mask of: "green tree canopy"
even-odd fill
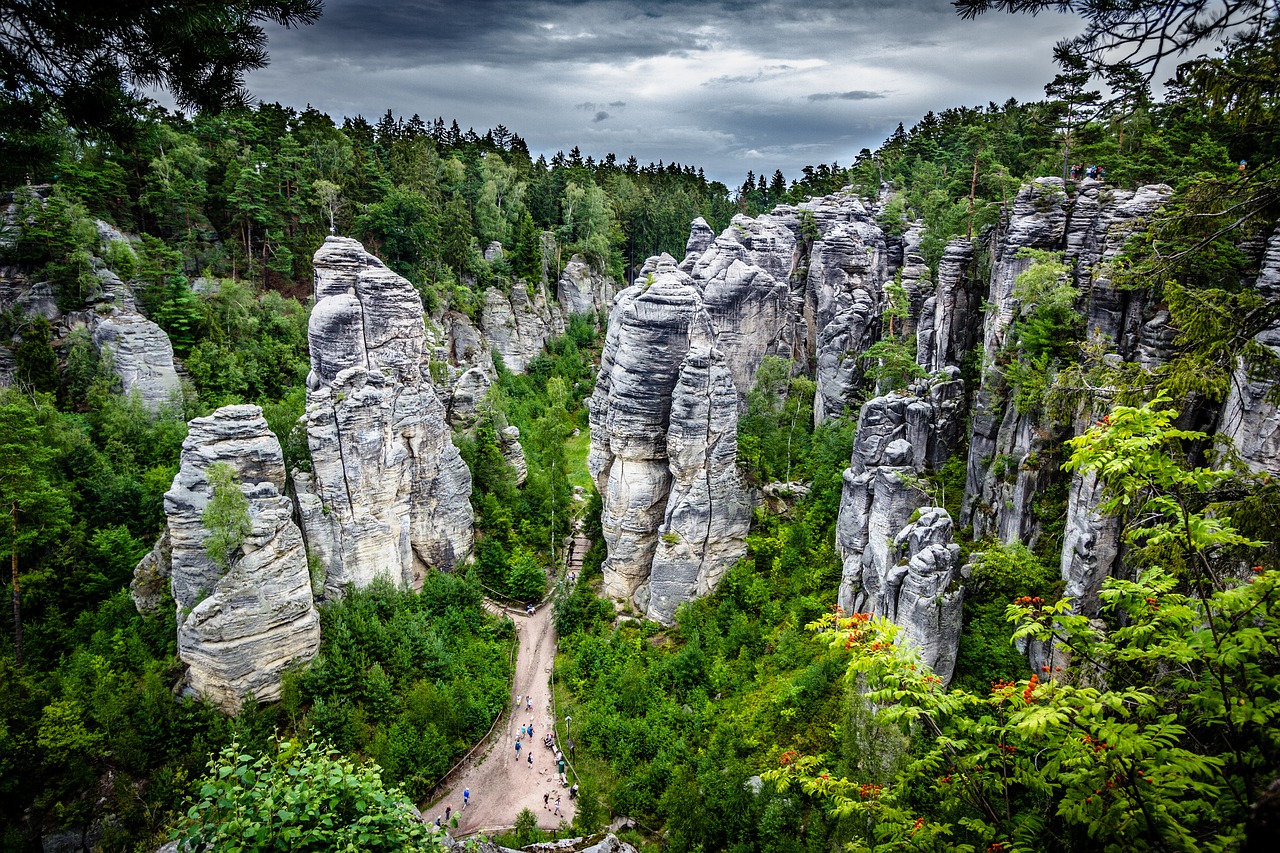
[[[255,853],[259,851],[393,851],[435,851],[444,849],[434,827],[425,826],[400,790],[384,786],[377,765],[359,764],[345,758],[334,758],[330,747],[286,741],[278,744],[275,755],[243,754],[239,744],[228,745],[209,765],[210,773],[201,786],[198,800],[190,809],[179,835],[182,849],[197,851],[214,850],[224,853]]]

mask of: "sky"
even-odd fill
[[[945,0],[455,0],[326,0],[318,23],[290,31],[268,24],[270,64],[247,78],[252,95],[266,102],[321,109],[336,120],[357,114],[375,122],[388,108],[398,115],[453,120],[480,133],[500,124],[524,137],[534,157],[578,146],[584,156],[693,164],[732,188],[741,184],[748,170],[795,179],[804,165],[836,162],[847,166],[862,148],[876,149],[901,121],[908,129],[929,110],[1044,98],[1043,86],[1054,76],[1053,44],[1080,31],[1078,20],[1049,12],[1035,17],[992,12],[972,21],[961,20]]]

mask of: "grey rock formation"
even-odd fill
[[[135,567],[130,585],[130,594],[139,613],[149,615],[158,612],[163,599],[163,593],[170,584],[171,568],[171,543],[167,528],[157,540],[156,546],[142,558]]]
[[[900,530],[894,540],[898,561],[886,578],[885,615],[904,628],[903,638],[919,650],[922,659],[946,684],[953,676],[962,625],[963,588],[960,571],[960,547],[952,542],[952,520],[944,508],[924,506],[916,520]],[[896,597],[891,593],[896,583]]]
[[[1033,261],[1017,257],[1021,249],[1062,250],[1079,290],[1088,335],[1108,345],[1121,358],[1145,357],[1151,367],[1158,363],[1162,341],[1168,341],[1167,320],[1141,293],[1117,290],[1111,282],[1109,262],[1119,253],[1124,243],[1163,202],[1172,190],[1160,184],[1131,191],[1112,190],[1095,181],[1080,181],[1072,197],[1061,178],[1041,178],[1021,188],[993,251],[993,266],[983,331],[984,378],[975,400],[962,522],[971,525],[975,538],[991,535],[1005,542],[1021,541],[1034,547],[1042,528],[1032,509],[1036,495],[1061,479],[1055,465],[1044,464],[1068,436],[1069,425],[1046,423],[1040,418],[1018,412],[1004,392],[1003,381],[993,367],[1021,305],[1014,296],[1015,280]]]
[[[470,552],[474,538],[469,473],[450,439],[443,407],[423,369],[425,341],[421,300],[408,282],[385,267],[355,240],[330,236],[314,256],[316,299],[309,325],[311,360],[305,419],[314,472],[313,491],[327,513],[308,522],[307,541],[334,541],[334,552],[324,566],[326,593],[338,596],[349,583],[361,588],[382,575],[401,585],[418,586],[428,568],[450,569]]]
[[[515,426],[506,426],[499,434],[499,440],[504,459],[514,470],[516,477],[515,483],[518,487],[526,482],[528,474],[528,468],[523,448],[520,442],[520,429]]]
[[[590,403],[592,434],[588,466],[605,502],[602,523],[609,554],[604,567],[605,594],[633,601],[653,618],[669,621],[676,605],[693,590],[708,589],[743,549],[746,525],[737,523],[739,506],[749,506],[736,475],[736,390],[721,353],[715,352],[713,331],[695,282],[664,255],[642,282],[619,293],[610,320],[598,381]]]
[[[795,339],[795,325],[789,283],[796,243],[795,236],[786,224],[766,215],[754,220],[738,215],[729,228],[704,250],[690,266],[689,273],[696,287],[701,291],[705,310],[715,322],[716,347],[723,353],[741,401],[754,384],[755,373],[766,355],[775,355],[790,359],[803,358]]]
[[[235,712],[250,695],[263,702],[278,699],[283,672],[295,662],[309,660],[319,648],[319,620],[313,601],[307,560],[301,534],[293,519],[293,502],[284,494],[285,474],[282,453],[258,406],[225,406],[209,417],[192,420],[182,450],[180,470],[164,500],[171,546],[172,592],[178,611],[178,652],[188,667],[187,682],[198,694],[227,712]],[[210,561],[203,545],[207,534],[201,518],[213,492],[206,475],[211,465],[222,462],[234,467],[249,504],[251,532],[226,569]]]
[[[551,842],[540,842],[520,849],[525,853],[637,853],[636,848],[611,833],[605,833],[586,837],[561,839]],[[491,842],[469,839],[466,843],[454,841],[449,848],[450,853],[519,853],[521,852]]]
[[[886,239],[865,206],[850,193],[843,192],[753,218],[738,215],[718,237],[700,220],[694,222],[681,264],[666,256],[646,260],[634,286],[617,295],[591,407],[592,445],[589,466],[604,500],[603,524],[609,556],[605,564],[605,592],[631,600],[652,617],[668,622],[680,602],[709,591],[742,549],[751,505],[734,469],[736,420],[765,356],[790,359],[800,371],[816,361],[819,389],[818,418],[840,414],[861,389],[864,376],[857,355],[877,338],[887,270]]]
[[[490,374],[480,367],[473,367],[463,372],[453,384],[449,407],[449,423],[455,429],[465,429],[474,425],[480,413],[480,408],[492,384]]]
[[[936,372],[948,366],[960,366],[965,356],[975,344],[979,303],[977,290],[967,278],[967,271],[973,259],[973,246],[968,240],[957,238],[948,243],[939,266],[936,287],[926,279],[921,281],[922,300],[917,328],[917,362],[929,372]]]
[[[918,481],[922,473],[942,466],[957,438],[964,384],[954,377],[924,390],[923,396],[898,392],[866,402],[861,411],[850,466],[846,471],[836,531],[837,549],[844,563],[838,601],[845,612],[870,612],[885,616],[903,626],[905,635],[920,648],[925,659],[942,676],[949,679],[959,635],[961,596],[958,586],[958,549],[950,545],[951,519],[943,509],[929,506],[930,496]]]
[[[342,553],[339,541],[341,527],[316,492],[312,473],[294,469],[291,474],[297,517],[304,537],[309,563],[317,565],[317,571],[312,572],[312,594],[318,598],[325,595],[327,579],[331,573],[340,571]]]
[[[480,323],[481,330],[493,349],[500,354],[506,367],[513,372],[522,373],[533,359],[542,351],[547,340],[564,332],[566,319],[554,299],[548,299],[546,289],[541,285],[534,285],[532,294],[520,281],[515,281],[509,294],[492,287],[485,290]]]
[[[737,436],[737,395],[732,377],[710,327],[709,318],[701,316],[690,331],[690,345],[671,396],[671,409],[666,447],[672,482],[649,579],[649,617],[665,623],[671,622],[679,604],[712,591],[726,570],[745,552],[745,537],[750,525],[751,505],[736,468]]]
[[[110,351],[114,370],[120,376],[124,393],[138,392],[146,408],[154,411],[166,407],[180,408],[182,399],[181,385],[175,369],[172,345],[166,333],[157,325],[134,310],[105,305],[100,311],[86,312],[93,342],[100,349]]]
[[[817,422],[842,415],[864,382],[864,366],[858,356],[878,338],[883,302],[883,289],[887,276],[886,246],[883,232],[865,215],[835,225],[813,245],[808,273],[807,301],[813,307],[817,390],[814,415]]]
[[[699,256],[709,248],[714,241],[716,236],[704,218],[698,217],[693,220],[690,229],[690,235],[686,243],[685,258],[680,267],[687,272],[692,263],[696,261]]]
[[[1103,488],[1094,471],[1084,475],[1074,474],[1070,485],[1060,564],[1061,575],[1065,582],[1063,596],[1072,599],[1074,612],[1091,614],[1097,613],[1102,582],[1113,573],[1118,564],[1123,523],[1120,516],[1103,514],[1099,509],[1103,501]]]
[[[449,364],[459,368],[463,371],[472,367],[482,367],[488,372],[492,372],[491,348],[487,340],[466,315],[456,311],[445,311],[440,319],[446,343],[442,355]]]
[[[592,267],[580,256],[576,254],[571,257],[556,283],[556,297],[565,315],[582,314],[595,314],[601,311],[608,311],[612,305],[616,294],[616,286],[612,280]]]
[[[1232,440],[1245,463],[1253,470],[1280,476],[1280,411],[1270,397],[1280,377],[1252,376],[1242,366],[1235,371],[1231,388],[1220,419],[1219,433]],[[1274,303],[1280,300],[1280,230],[1271,235],[1255,286],[1262,297]],[[1256,341],[1280,357],[1280,323],[1275,323],[1255,336]]]

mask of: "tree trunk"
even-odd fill
[[[969,196],[969,203],[967,233],[967,239],[972,239],[972,230],[976,193],[976,183],[978,175],[978,169],[980,150],[975,153],[971,184],[971,188]]]
[[[17,518],[18,508],[15,501],[11,506],[12,539],[11,556],[12,578],[12,604],[14,625],[15,657],[17,665],[21,667],[23,663],[22,636],[22,623],[21,619],[17,541]]]

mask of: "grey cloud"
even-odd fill
[[[777,77],[789,71],[794,70],[794,66],[786,64],[763,67],[755,73],[750,75],[724,75],[712,78],[704,82],[702,86],[714,87],[737,84],[747,84]]]
[[[339,119],[344,115],[378,116],[389,107],[400,115],[442,116],[479,130],[502,123],[525,138],[535,155],[580,146],[583,153],[682,162],[705,167],[708,176],[735,185],[749,168],[795,177],[806,163],[850,162],[860,148],[878,146],[901,120],[909,126],[928,110],[1007,99],[1039,99],[1052,73],[1052,43],[1073,34],[1070,16],[983,15],[978,21],[962,22],[944,0],[703,0],[327,0],[319,23],[291,31],[269,27],[271,65],[248,79],[255,96],[300,108],[310,103]],[[662,58],[675,57],[690,76],[670,90],[645,77],[642,69],[660,67]]]
[[[836,92],[816,93],[808,95],[806,99],[812,102],[820,102],[837,100],[858,101],[882,99],[886,97],[888,93],[866,90],[851,90],[843,92]]]

